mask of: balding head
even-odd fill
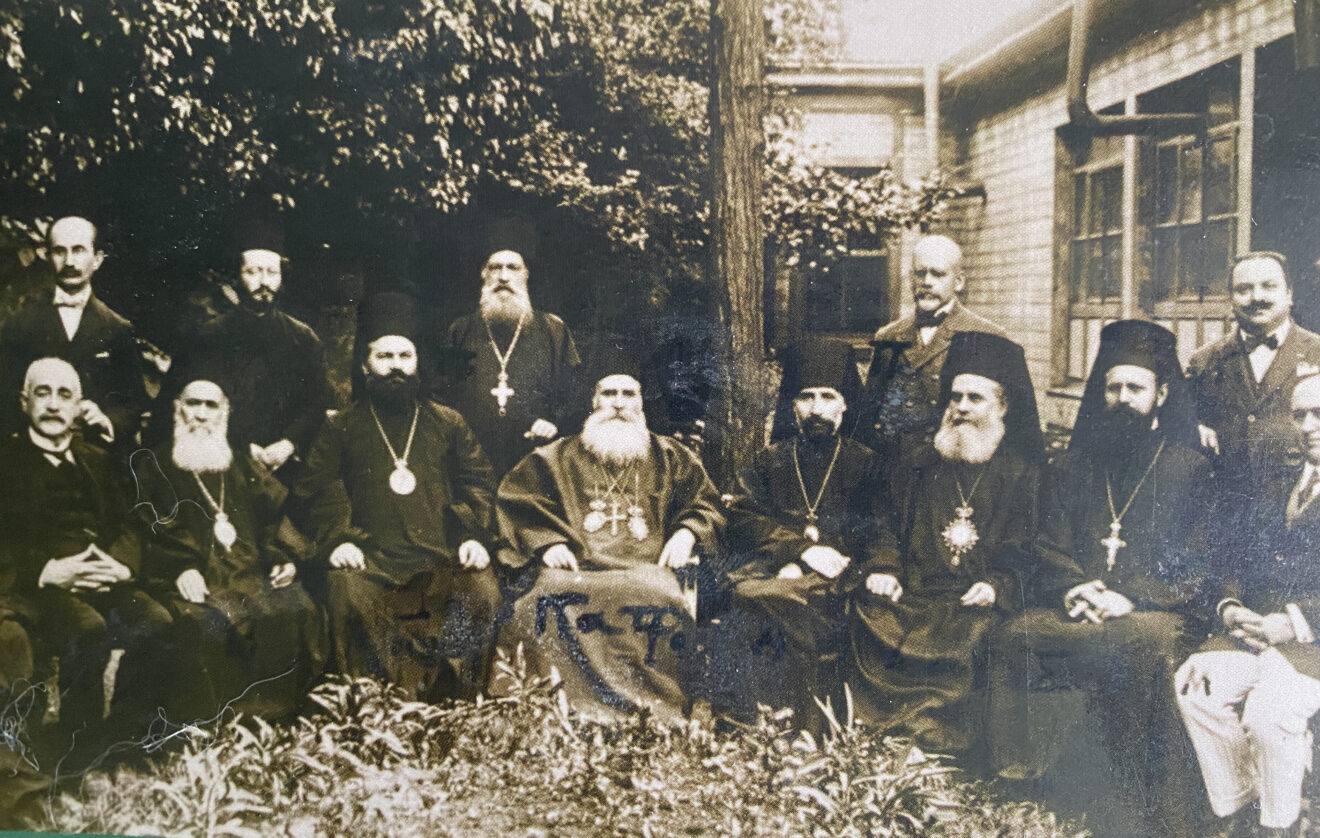
[[[930,315],[949,304],[964,287],[962,271],[962,251],[958,244],[948,237],[940,235],[925,236],[917,243],[913,253],[912,288],[918,316]]]
[[[67,291],[78,292],[90,282],[92,276],[101,265],[104,255],[97,247],[97,229],[91,222],[79,216],[68,216],[59,219],[50,227],[47,239],[49,260],[57,281]]]
[[[64,360],[56,358],[42,358],[32,363],[26,371],[20,403],[34,431],[42,436],[55,441],[66,440],[71,433],[74,422],[80,414],[82,394],[79,377],[73,367]]]

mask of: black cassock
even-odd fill
[[[901,729],[915,736],[924,747],[955,751],[969,748],[983,712],[972,700],[976,676],[984,661],[987,632],[1022,605],[1021,588],[1038,522],[1039,468],[1002,446],[987,463],[976,465],[946,461],[928,447],[894,474],[895,515],[899,549],[868,571],[896,575],[904,589],[897,603],[859,586],[853,596],[851,685],[859,718],[884,729]],[[941,535],[956,518],[964,497],[973,510],[971,517],[979,538],[967,553],[957,557]],[[976,582],[988,582],[996,592],[993,606],[966,606],[960,600]]]
[[[556,424],[561,436],[577,431],[570,424],[569,400],[573,394],[573,373],[581,362],[572,335],[560,317],[535,310],[524,326],[507,362],[508,385],[514,394],[507,397],[504,415],[500,414],[497,398],[491,392],[499,382],[500,365],[491,344],[492,335],[501,353],[508,352],[515,328],[493,323],[489,337],[480,313],[467,314],[454,321],[446,331],[445,346],[473,353],[471,374],[438,380],[436,394],[440,401],[457,409],[472,427],[491,462],[498,480],[535,447],[524,435],[538,417]]]
[[[1095,722],[1118,781],[1117,789],[1130,794],[1134,813],[1138,794],[1154,806],[1140,813],[1148,820],[1163,818],[1164,829],[1180,828],[1181,801],[1189,781],[1190,749],[1177,716],[1172,683],[1173,673],[1189,651],[1208,608],[1205,591],[1218,504],[1209,464],[1201,454],[1169,440],[1143,483],[1162,436],[1155,432],[1135,446],[1135,454],[1091,459],[1074,451],[1049,476],[1039,548],[1041,563],[1034,578],[1027,610],[997,631],[992,641],[990,744],[995,768],[1009,776],[1038,777],[1050,770],[1065,751],[1074,757],[1084,724]],[[1069,618],[1062,605],[1066,592],[1077,584],[1097,579],[1134,602],[1134,613],[1098,624]],[[1117,512],[1132,501],[1121,522],[1121,547],[1110,570],[1104,540],[1111,532],[1110,494]],[[1078,710],[1080,696],[1089,708],[1084,717]]]
[[[169,446],[136,452],[131,461],[139,486],[135,516],[142,534],[144,575],[150,592],[173,614],[177,651],[167,706],[174,722],[210,718],[229,702],[234,710],[273,718],[294,712],[323,670],[326,643],[321,615],[298,578],[278,590],[269,584],[271,567],[304,559],[305,543],[283,516],[283,503],[288,491],[246,454],[236,453],[232,466],[226,472],[198,475],[182,471],[172,461]],[[190,603],[177,591],[177,577],[193,568],[201,573],[209,591],[203,603]],[[237,536],[228,549],[216,536],[216,507],[223,496],[223,511]]]
[[[295,484],[293,501],[297,521],[313,536],[322,562],[341,544],[354,543],[366,554],[365,570],[329,569],[325,596],[330,623],[332,668],[344,674],[377,676],[401,686],[413,696],[471,695],[484,686],[500,590],[492,569],[466,570],[458,562],[458,547],[469,538],[490,546],[494,540],[491,467],[471,430],[456,411],[428,401],[420,401],[415,439],[407,464],[417,483],[412,494],[398,495],[389,486],[395,465],[366,399],[326,421],[308,456],[306,472]],[[403,453],[413,414],[378,409],[379,419],[398,455]]]
[[[836,662],[842,650],[841,624],[846,596],[860,584],[872,568],[891,561],[895,548],[877,458],[870,449],[851,440],[835,436],[822,440],[786,440],[758,453],[751,467],[740,476],[740,493],[728,511],[727,543],[731,564],[740,565],[729,574],[732,592],[713,639],[707,688],[713,707],[746,719],[753,718],[758,704],[792,707],[799,722],[805,725],[815,716],[813,696],[824,700],[837,686]],[[851,560],[847,569],[836,579],[827,579],[799,560],[804,550],[816,544],[834,548]],[[803,571],[800,579],[778,578],[779,570],[794,563]],[[813,504],[820,499],[812,522],[803,488]],[[819,534],[819,543],[805,535],[813,523]]]

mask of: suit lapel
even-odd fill
[[[1294,323],[1289,330],[1288,336],[1279,348],[1273,361],[1260,383],[1256,396],[1258,404],[1285,385],[1290,383],[1295,379],[1298,362],[1301,358],[1301,339],[1298,326]]]
[[[953,334],[964,328],[964,310],[960,303],[956,303],[942,323],[937,328],[929,344],[921,345],[919,331],[914,322],[912,329],[913,346],[907,353],[910,366],[915,369],[923,367],[946,353],[950,345]]]

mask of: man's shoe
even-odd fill
[[[1255,838],[1258,832],[1258,811],[1252,806],[1248,805],[1242,807],[1236,812],[1226,817],[1216,818],[1205,833],[1206,838]]]
[[[1257,834],[1261,838],[1301,838],[1301,824],[1300,818],[1288,827],[1282,828],[1271,828],[1262,826]]]

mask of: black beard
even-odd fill
[[[259,316],[267,314],[275,308],[277,295],[264,289],[259,289],[262,296],[258,298],[244,288],[241,294],[240,304],[248,311]]]
[[[811,415],[802,420],[800,424],[800,434],[806,441],[817,441],[833,437],[836,431],[834,424],[819,416]]]
[[[408,375],[395,371],[383,377],[367,374],[365,381],[366,389],[373,403],[386,410],[401,411],[412,406],[416,402],[420,389],[420,379],[416,374]]]
[[[1143,414],[1123,405],[1118,405],[1105,411],[1098,426],[1095,447],[1096,452],[1105,452],[1118,460],[1129,456],[1141,446],[1152,432],[1152,417],[1148,414]]]

